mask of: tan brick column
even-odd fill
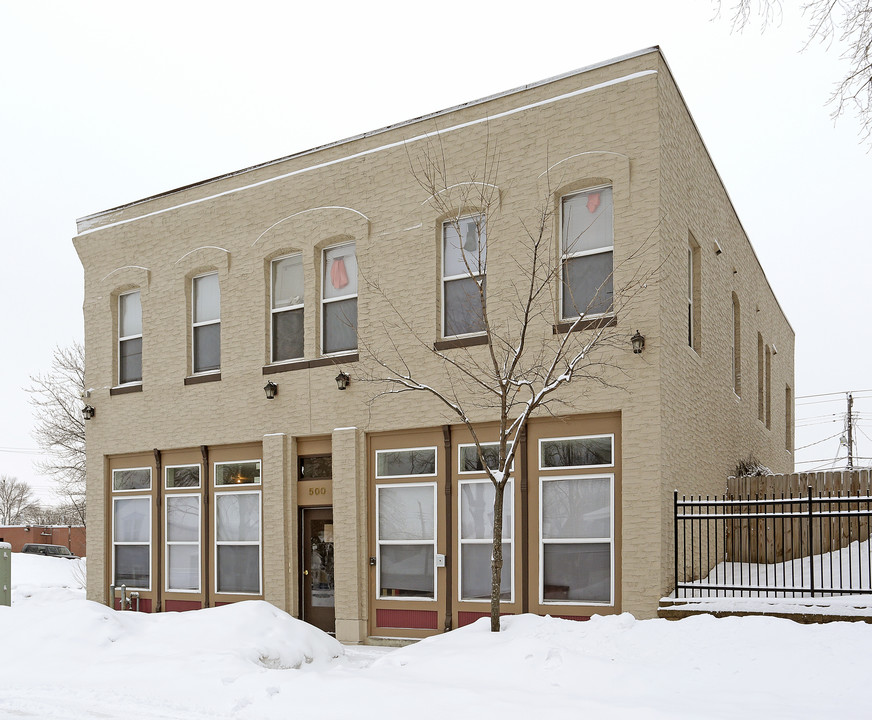
[[[263,439],[262,475],[263,481],[263,534],[262,541],[264,584],[264,599],[279,608],[287,610],[288,592],[287,576],[288,572],[286,533],[286,456],[287,438],[285,434],[277,433],[265,435]]]
[[[365,437],[363,432],[355,428],[343,428],[332,431],[332,442],[334,547],[336,638],[345,643],[362,643],[367,634],[366,477]]]
[[[87,455],[86,478],[87,566],[86,596],[88,600],[106,604],[108,600],[108,587],[111,581],[110,568],[106,566],[107,546],[113,540],[108,535],[111,524],[107,526],[108,510],[106,506],[106,490],[107,464],[104,456],[91,452]]]

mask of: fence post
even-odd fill
[[[674,592],[677,601],[678,597],[678,520],[677,516],[678,510],[678,492],[676,488],[674,491],[673,515],[674,547]]]
[[[812,488],[810,485],[807,487],[808,503],[809,544],[810,576],[811,597],[815,597],[814,564],[813,519],[812,492]]]

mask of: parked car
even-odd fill
[[[68,547],[60,545],[33,543],[25,543],[22,548],[22,553],[38,554],[51,557],[55,557],[67,559],[79,559],[79,556],[73,554]]]

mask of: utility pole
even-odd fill
[[[847,396],[847,470],[849,471],[853,470],[853,437],[852,414],[853,399],[852,394],[849,392]]]

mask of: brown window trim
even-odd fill
[[[132,393],[142,392],[143,388],[142,383],[132,385],[118,386],[110,388],[110,396],[122,395]]]
[[[553,334],[562,334],[571,331],[575,332],[590,329],[597,329],[615,326],[617,325],[616,316],[612,315],[607,317],[602,317],[579,321],[575,325],[576,321],[563,322],[552,326]]]
[[[262,371],[262,375],[268,375],[291,371],[309,369],[347,363],[359,362],[359,353],[345,355],[324,357],[311,360],[291,361],[263,366]]]
[[[461,348],[484,345],[488,344],[488,336],[485,334],[475,336],[460,338],[435,341],[433,345],[434,350],[439,351],[448,349]]]
[[[184,378],[184,385],[193,385],[211,382],[216,382],[221,380],[221,374],[220,372],[214,373],[202,375],[189,376]]]

